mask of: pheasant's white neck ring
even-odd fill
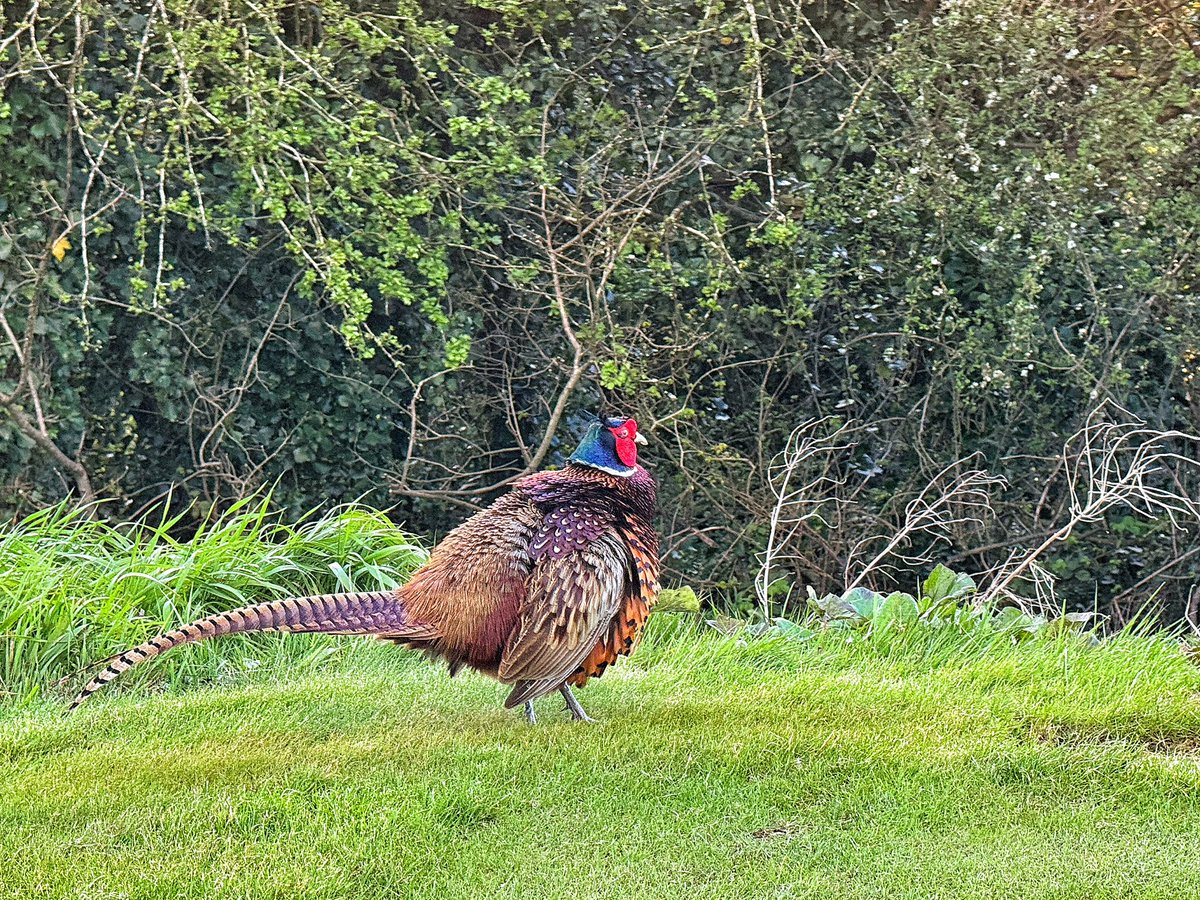
[[[614,467],[595,462],[572,458],[571,462],[601,471],[614,476],[626,478],[631,477],[636,471],[636,466],[632,467]]]

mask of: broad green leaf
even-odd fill
[[[792,640],[803,641],[812,637],[818,633],[816,630],[796,623],[784,618],[774,618],[774,625],[780,634]]]
[[[858,587],[849,591],[841,598],[844,605],[854,614],[865,619],[872,619],[882,604],[884,599],[883,595],[862,587]]]
[[[935,606],[960,600],[976,591],[975,580],[968,575],[955,572],[939,563],[925,580],[922,591],[923,598]]]
[[[655,612],[681,612],[698,613],[700,609],[700,602],[693,588],[686,586],[679,588],[662,590],[655,608]]]
[[[915,598],[910,594],[903,592],[893,592],[884,599],[875,615],[874,622],[884,624],[894,624],[900,627],[904,627],[916,623],[919,619],[919,609]]]

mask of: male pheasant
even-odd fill
[[[393,591],[321,595],[266,602],[212,615],[152,639],[116,657],[71,703],[71,710],[129,668],[179,645],[227,634],[271,631],[373,636],[425,651],[448,662],[451,675],[465,665],[513,687],[504,704],[507,709],[523,704],[529,721],[534,721],[533,699],[560,690],[574,720],[589,720],[571,691],[635,648],[659,592],[659,538],[651,523],[657,505],[654,478],[637,463],[637,445],[646,443],[633,418],[609,418],[593,423],[563,470],[539,472],[517,480],[503,496],[450,532],[405,585]]]

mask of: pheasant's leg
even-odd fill
[[[573,720],[587,722],[595,722],[595,720],[588,716],[572,692],[569,685],[565,683],[559,689],[566,702],[569,711]]]
[[[530,724],[536,724],[536,718],[533,703],[532,701],[526,701],[524,705],[524,714]]]

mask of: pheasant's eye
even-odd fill
[[[622,438],[628,438],[628,429],[622,428],[618,435]]]

